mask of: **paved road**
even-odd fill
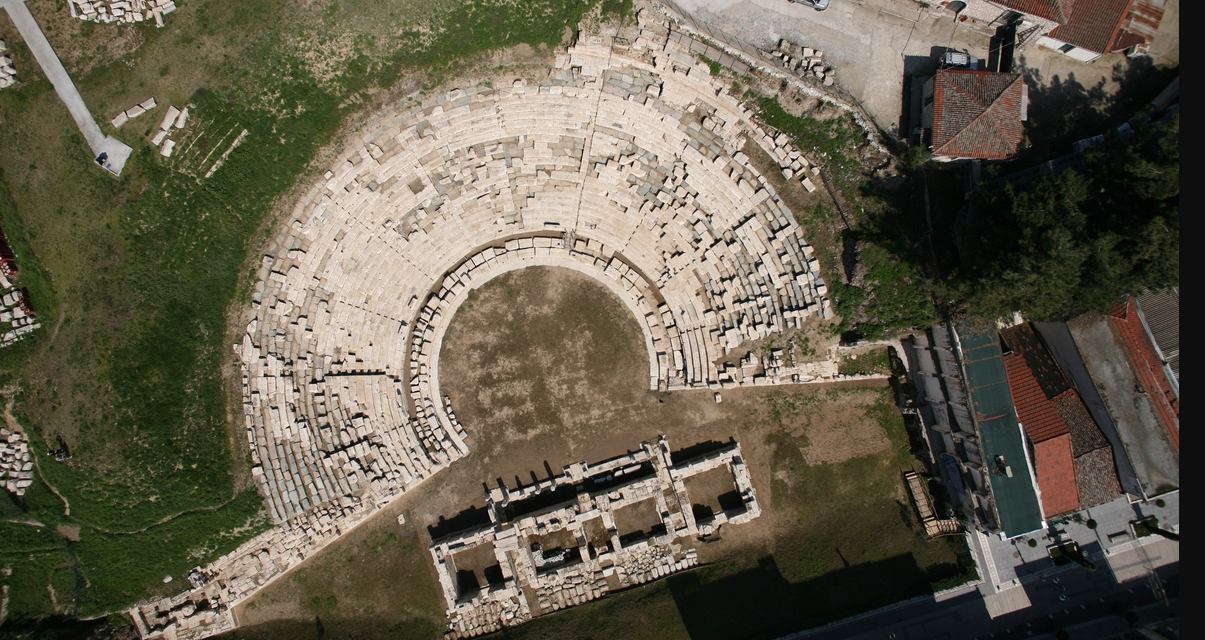
[[[764,48],[783,38],[824,51],[826,59],[837,67],[836,82],[860,100],[867,111],[884,130],[897,131],[901,119],[905,70],[930,57],[934,47],[965,48],[976,57],[987,58],[990,45],[990,36],[954,20],[954,13],[938,11],[936,0],[929,3],[935,7],[927,10],[914,0],[833,0],[823,13],[785,0],[669,0],[695,19],[756,46]],[[1113,65],[1125,62],[1122,54],[1104,56],[1092,63],[1080,63],[1058,53],[1032,45],[1018,53],[1018,63],[1042,85],[1073,78],[1088,87],[1103,79],[1111,89]],[[1178,64],[1178,0],[1169,0],[1168,9],[1151,49],[1156,64]]]
[[[987,51],[990,37],[960,26],[953,19],[939,20],[922,11],[920,5],[912,0],[869,0],[865,3],[849,0],[832,0],[828,9],[822,12],[783,0],[676,0],[679,6],[697,19],[764,49],[781,38],[822,50],[827,61],[837,67],[837,83],[862,101],[864,107],[882,128],[892,130],[899,125],[906,56],[928,58],[936,45]]]
[[[93,158],[108,152],[109,168],[116,176],[120,174],[131,152],[131,148],[113,137],[104,135],[95,121],[52,47],[23,0],[0,0],[0,6],[6,10],[24,40],[70,113],[92,150]]]
[[[1110,571],[1089,572],[1078,567],[1073,567],[1051,578],[1027,584],[1023,587],[1032,606],[995,618],[990,617],[982,597],[976,591],[938,603],[931,599],[789,636],[789,640],[818,639],[878,640],[985,640],[989,638],[1022,638],[1044,636],[1052,629],[1090,628],[1095,630],[1088,634],[1075,633],[1072,637],[1104,637],[1126,630],[1128,626],[1120,612],[1139,606],[1139,624],[1179,616],[1179,562],[1174,562],[1157,569],[1165,591],[1170,596],[1166,601],[1152,589],[1145,578],[1117,583]]]

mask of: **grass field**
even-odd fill
[[[207,562],[268,526],[243,460],[232,454],[232,376],[227,315],[247,299],[249,253],[262,242],[280,198],[290,193],[318,153],[357,114],[388,97],[390,87],[432,86],[481,54],[522,43],[541,48],[558,43],[595,2],[536,0],[517,3],[502,0],[333,3],[199,0],[185,3],[167,19],[167,27],[96,25],[70,19],[61,3],[32,0],[34,12],[102,127],[136,148],[121,180],[113,180],[91,165],[85,143],[5,15],[0,15],[0,33],[10,45],[23,82],[0,94],[0,121],[20,124],[0,128],[0,222],[10,238],[43,327],[32,340],[0,353],[0,383],[15,400],[14,415],[29,432],[42,479],[21,499],[6,502],[12,520],[33,520],[42,526],[6,523],[0,555],[15,571],[5,582],[22,592],[10,601],[8,619],[17,624],[53,613],[93,616],[114,610],[146,596],[179,590],[160,581]],[[247,129],[246,139],[211,177],[183,171],[186,154],[165,162],[145,140],[162,116],[162,107],[114,132],[107,122],[113,114],[151,95],[161,104],[190,105],[196,125]],[[73,460],[57,464],[43,454],[61,438],[72,450]],[[52,532],[59,523],[81,527],[80,542],[70,542]],[[604,0],[604,10],[622,13],[626,3]]]

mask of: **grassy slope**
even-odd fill
[[[48,488],[37,484],[15,508],[47,525],[6,538],[0,549],[5,558],[39,557],[49,566],[77,566],[69,572],[23,565],[12,580],[63,586],[53,604],[46,588],[27,590],[9,606],[12,621],[57,612],[96,615],[150,594],[173,591],[158,580],[212,559],[265,527],[257,494],[236,478],[228,442],[223,362],[226,346],[225,311],[234,299],[246,257],[277,198],[289,191],[320,147],[329,142],[351,109],[337,107],[362,89],[389,84],[419,66],[437,75],[471,54],[518,43],[555,44],[589,5],[573,0],[369,3],[314,5],[260,1],[227,2],[186,2],[162,30],[144,26],[139,49],[88,63],[89,72],[74,79],[99,119],[154,94],[161,104],[196,104],[196,116],[236,123],[250,131],[246,141],[211,179],[200,181],[170,170],[140,136],[157,125],[161,109],[132,122],[116,134],[137,149],[122,179],[113,181],[90,166],[83,141],[8,24],[0,23],[26,80],[16,90],[0,93],[0,121],[23,123],[0,131],[0,162],[12,199],[0,198],[0,221],[12,236],[46,329],[30,342],[0,356],[4,381],[20,388],[15,411],[40,454],[60,436],[71,446],[75,459],[65,465],[37,456],[42,475],[70,502],[70,516]],[[82,526],[80,543],[68,543],[48,531],[58,522]],[[327,46],[340,65],[334,74],[310,57],[315,45]],[[68,27],[50,33],[54,46],[70,54],[78,43]],[[91,38],[105,38],[104,25],[93,28]]]
[[[790,135],[797,146],[823,165],[826,173],[850,204],[849,221],[853,228],[843,232],[853,239],[863,240],[860,260],[866,265],[865,288],[850,285],[839,278],[826,279],[836,303],[836,311],[843,321],[835,329],[840,332],[851,332],[853,338],[879,339],[892,330],[929,326],[937,319],[931,298],[917,286],[923,281],[913,261],[901,259],[876,243],[883,240],[881,225],[875,218],[890,217],[899,203],[888,203],[875,195],[863,176],[861,163],[854,157],[857,147],[864,142],[864,134],[847,116],[824,121],[811,117],[798,117],[786,112],[775,97],[756,99],[764,123]],[[822,235],[814,240],[825,273],[835,273],[844,238],[827,238]],[[807,229],[831,227],[837,213],[826,206],[817,206],[813,210],[795,211],[797,219]]]

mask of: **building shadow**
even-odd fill
[[[679,464],[683,462],[689,461],[730,445],[736,441],[733,437],[729,437],[728,441],[724,442],[714,440],[710,440],[702,442],[671,452],[670,456],[673,464]]]
[[[928,56],[904,56],[903,86],[901,112],[899,127],[900,137],[911,143],[913,139],[913,132],[919,125],[921,88],[914,78],[925,78],[935,74],[939,66],[939,62],[944,56],[948,48],[943,46],[933,46]]]
[[[948,571],[958,572],[957,567],[940,567],[923,571],[910,553],[875,562],[854,564],[811,580],[793,584],[784,577],[773,557],[763,557],[755,568],[711,582],[703,582],[704,572],[696,571],[669,577],[667,581],[680,615],[692,640],[716,640],[773,638],[930,592],[930,583],[945,578]]]
[[[491,522],[488,509],[484,507],[472,506],[449,518],[439,516],[438,522],[427,527],[428,532],[432,540],[437,540],[443,537],[469,529],[487,525]]]

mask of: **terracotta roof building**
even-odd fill
[[[1010,159],[1018,153],[1028,109],[1028,91],[1021,75],[962,69],[941,69],[923,84],[922,125],[925,145],[930,146],[936,159]]]
[[[1040,45],[1058,50],[1078,60],[1089,61],[1107,53],[1126,52],[1130,54],[1144,54],[1163,17],[1166,0],[1065,0],[1061,3],[1066,13],[1066,19],[1058,21],[1060,25],[1038,41]]]
[[[1178,288],[1172,288],[1166,291],[1156,292],[1147,291],[1136,297],[1137,310],[1158,353],[1164,363],[1164,373],[1173,386],[1177,399],[1179,390],[1179,295]]]
[[[1112,447],[1092,418],[1076,390],[1071,386],[1031,325],[1023,324],[1000,331],[1000,335],[1011,395],[1019,421],[1030,441],[1043,512],[1045,518],[1109,502],[1122,493],[1114,465]]]
[[[1165,374],[1164,363],[1143,322],[1134,298],[1127,296],[1125,300],[1119,303],[1109,312],[1109,324],[1134,372],[1160,423],[1166,431],[1168,439],[1178,455],[1179,417],[1178,394]]]

